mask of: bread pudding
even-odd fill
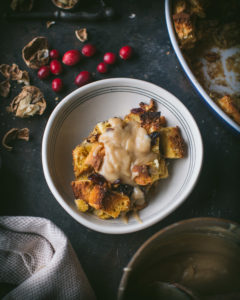
[[[151,99],[149,105],[141,102],[138,108],[134,108],[123,119],[118,117],[110,118],[109,120],[98,123],[88,137],[79,145],[73,151],[73,163],[75,179],[71,184],[75,198],[75,202],[79,211],[92,213],[102,219],[116,218],[129,212],[134,211],[138,211],[147,206],[148,202],[147,196],[154,185],[160,180],[169,177],[167,159],[179,159],[184,157],[185,151],[185,146],[179,127],[167,127],[165,117],[160,114],[154,101]]]
[[[240,126],[240,20],[239,16],[240,4],[240,0],[213,0],[209,1],[205,0],[173,0],[173,23],[179,44],[190,67],[199,82],[214,102],[232,119]]]

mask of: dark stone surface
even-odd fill
[[[31,138],[28,143],[22,141],[16,142],[14,151],[8,152],[1,148],[2,163],[1,178],[0,215],[25,215],[45,217],[51,220],[63,230],[70,240],[99,299],[111,300],[116,297],[117,289],[124,267],[141,244],[154,233],[174,222],[193,217],[220,217],[239,222],[240,216],[239,177],[240,159],[240,149],[239,136],[235,133],[213,113],[193,88],[181,68],[171,46],[166,27],[164,13],[164,1],[150,0],[113,1],[120,16],[116,21],[108,22],[91,23],[86,22],[64,23],[58,22],[48,30],[44,21],[40,21],[9,23],[1,22],[1,32],[0,63],[17,63],[22,69],[27,69],[21,57],[21,50],[25,44],[39,34],[47,37],[52,48],[56,48],[62,53],[72,48],[80,48],[81,44],[75,37],[74,30],[86,26],[90,35],[89,41],[95,44],[99,50],[98,55],[92,59],[87,59],[77,66],[67,70],[62,75],[66,88],[59,96],[59,101],[54,100],[56,96],[51,90],[51,80],[41,81],[36,77],[36,71],[29,70],[32,84],[36,85],[44,92],[48,106],[43,116],[29,119],[18,119],[7,113],[5,108],[16,94],[22,89],[14,82],[10,97],[6,99],[0,99],[0,139],[11,127],[30,127]],[[204,145],[204,163],[200,178],[194,190],[182,206],[162,221],[147,229],[136,233],[118,236],[101,234],[88,229],[74,221],[60,206],[49,190],[43,175],[41,159],[41,145],[44,128],[51,112],[60,100],[75,88],[73,81],[76,74],[81,70],[86,69],[95,73],[95,68],[105,51],[117,51],[124,44],[131,44],[135,50],[135,57],[129,62],[119,61],[107,75],[95,74],[95,79],[115,77],[132,77],[152,82],[168,90],[180,99],[187,107],[194,117],[200,129]],[[35,10],[54,9],[50,1],[36,1]],[[1,1],[1,11],[8,1]],[[134,19],[128,17],[133,13],[137,14]]]

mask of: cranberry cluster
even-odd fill
[[[45,79],[49,77],[51,73],[55,75],[61,74],[63,70],[62,66],[62,63],[64,64],[68,66],[73,66],[77,64],[81,60],[82,56],[88,57],[92,57],[96,52],[96,47],[91,44],[87,44],[82,47],[81,54],[79,50],[69,50],[63,55],[61,64],[60,59],[59,61],[60,55],[59,50],[53,49],[50,51],[50,55],[51,61],[49,66],[42,66],[38,71],[38,77],[41,79]],[[103,62],[100,62],[97,67],[97,71],[100,73],[107,73],[109,65],[113,65],[116,61],[116,54],[112,52],[106,52],[103,57]],[[92,81],[92,76],[90,72],[86,71],[81,71],[76,77],[74,83],[79,87],[80,87]],[[128,46],[125,46],[120,49],[119,54],[120,58],[125,60],[129,59],[132,55],[132,47]],[[63,88],[63,84],[62,79],[58,78],[52,79],[52,90],[56,92],[60,92]]]

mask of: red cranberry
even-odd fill
[[[54,80],[53,78],[52,85],[52,90],[56,92],[60,92],[61,91],[63,87],[63,83],[61,79],[59,78],[55,78]]]
[[[107,64],[104,63],[104,62],[100,62],[102,63],[99,63],[97,67],[97,71],[100,73],[106,73],[108,70]]]
[[[52,49],[49,54],[51,59],[58,59],[60,55],[58,50],[54,49]]]
[[[62,73],[62,66],[60,62],[61,61],[59,61],[55,59],[56,60],[52,60],[50,63],[50,69],[52,73],[52,74],[57,75]]]
[[[131,47],[127,45],[127,46],[122,47],[119,52],[120,57],[125,60],[129,59],[132,55],[133,50],[132,47]]]
[[[50,67],[48,66],[42,66],[38,71],[38,77],[41,79],[47,79],[45,78],[49,77],[50,73]]]
[[[91,73],[87,71],[83,71],[81,72],[76,76],[75,80],[75,84],[80,87],[90,82],[91,82],[92,78]]]
[[[111,52],[106,52],[103,58],[103,59],[106,64],[114,64],[116,60],[116,56],[115,54]]]
[[[62,61],[65,65],[71,66],[75,65],[80,61],[81,57],[81,55],[79,51],[77,50],[71,50],[67,51],[63,56]]]
[[[82,54],[87,57],[89,57],[93,56],[96,52],[96,47],[94,45],[90,44],[87,44],[83,46],[82,50]]]

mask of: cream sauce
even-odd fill
[[[105,152],[105,156],[99,173],[105,177],[109,182],[113,182],[118,179],[120,179],[124,183],[135,186],[134,177],[138,176],[132,172],[132,168],[136,165],[143,165],[157,158],[157,155],[151,151],[151,140],[144,128],[140,127],[138,123],[134,121],[125,124],[121,118],[112,118],[108,120],[111,125],[111,130],[108,130],[99,137],[99,142],[104,143]]]
[[[137,205],[143,205],[145,202],[145,197],[143,191],[138,187],[134,187],[133,192],[131,196],[131,198],[134,204],[135,203]]]

